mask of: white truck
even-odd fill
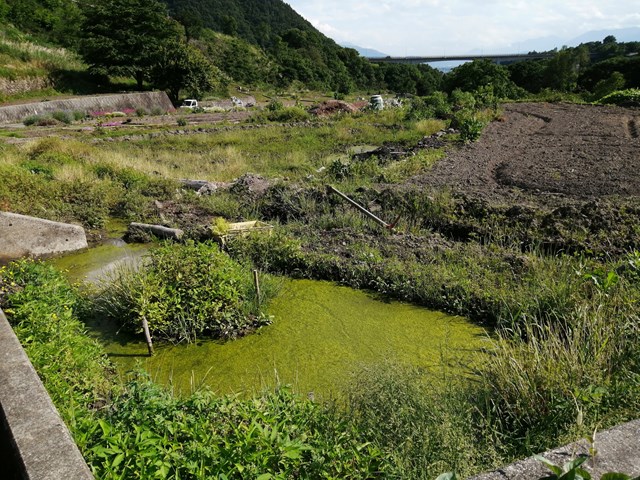
[[[182,104],[181,107],[194,109],[197,108],[198,108],[198,101],[195,99],[185,99]]]

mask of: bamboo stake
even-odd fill
[[[397,222],[397,220],[392,224],[387,223],[368,210],[364,207],[349,197],[332,186],[330,184],[328,187],[330,191],[338,195],[360,211],[368,217],[384,227],[391,230]]]
[[[154,352],[153,345],[147,320],[145,316],[143,316],[142,319],[142,325],[144,333],[148,348],[149,356],[153,356]]]
[[[259,307],[261,303],[261,294],[259,281],[258,270],[253,270],[254,284],[255,284],[257,303]]]

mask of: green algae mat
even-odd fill
[[[158,382],[172,386],[182,394],[206,384],[218,393],[239,393],[247,395],[278,384],[289,384],[298,392],[324,398],[340,395],[353,372],[365,366],[388,362],[410,365],[425,369],[435,376],[447,373],[465,374],[478,359],[481,349],[488,344],[485,330],[461,318],[398,302],[383,302],[364,292],[326,282],[286,279],[279,295],[272,303],[269,310],[274,319],[274,323],[249,336],[229,342],[201,341],[191,345],[157,346],[155,357],[148,358],[146,344],[141,340],[119,335],[105,324],[94,326],[109,355],[123,373],[140,365]]]

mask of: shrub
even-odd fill
[[[411,101],[411,105],[407,114],[407,119],[412,120],[420,120],[434,118],[446,119],[451,112],[451,108],[448,102],[446,93],[442,92],[433,93],[435,94],[420,98],[415,98]]]
[[[151,115],[157,116],[162,115],[166,112],[160,107],[156,106],[151,109]]]
[[[41,117],[37,115],[30,115],[23,120],[23,124],[26,126],[31,126],[36,124],[36,123]]]
[[[51,116],[56,120],[62,123],[66,124],[70,124],[73,122],[74,118],[72,113],[65,111],[54,111]]]
[[[466,143],[473,142],[479,139],[480,136],[484,127],[483,122],[478,119],[474,116],[475,117],[468,118],[462,121],[459,128],[460,130],[460,139]]]
[[[25,126],[49,126],[58,124],[58,121],[53,118],[49,116],[37,115],[30,115],[22,121]]]
[[[188,124],[187,120],[183,117],[181,117],[177,119],[177,125],[183,127],[187,125]]]
[[[309,119],[310,117],[309,113],[302,107],[286,107],[279,110],[269,112],[268,117],[269,120],[279,122],[296,122],[305,121]]]
[[[628,89],[626,90],[622,90],[616,91],[607,95],[599,100],[599,103],[608,104],[618,105],[623,106],[640,106],[640,89]]]
[[[250,270],[240,265],[220,250],[216,243],[197,244],[190,242],[185,245],[167,244],[153,251],[150,255],[148,265],[137,271],[123,270],[98,298],[99,310],[121,322],[126,330],[139,332],[141,319],[146,319],[153,334],[164,339],[177,340],[193,340],[198,336],[204,334],[219,338],[232,338],[246,333],[270,321],[262,312],[256,297]]]
[[[473,110],[476,106],[476,99],[473,93],[465,91],[459,90],[454,90],[451,94],[450,102],[454,111],[465,110]]]
[[[136,116],[141,117],[142,117],[148,114],[147,110],[141,107],[140,107],[135,110],[135,112]]]
[[[278,111],[284,109],[284,106],[282,102],[277,99],[271,99],[266,108],[269,111],[273,112]]]

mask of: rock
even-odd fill
[[[32,257],[40,257],[88,248],[85,231],[81,226],[63,223],[7,212],[0,212],[0,260],[12,260],[27,256]]]
[[[261,196],[266,192],[271,185],[270,181],[259,175],[248,173],[243,175],[234,181],[229,189],[235,194],[242,195]]]
[[[212,182],[205,180],[194,180],[184,179],[180,181],[184,187],[196,191],[198,195],[210,195],[214,193],[219,189],[228,187],[232,184],[221,182]]]
[[[128,236],[131,237],[135,236],[141,232],[144,233],[151,234],[162,239],[181,240],[184,235],[184,231],[180,229],[169,228],[161,225],[145,224],[133,222],[129,225],[128,232]]]

